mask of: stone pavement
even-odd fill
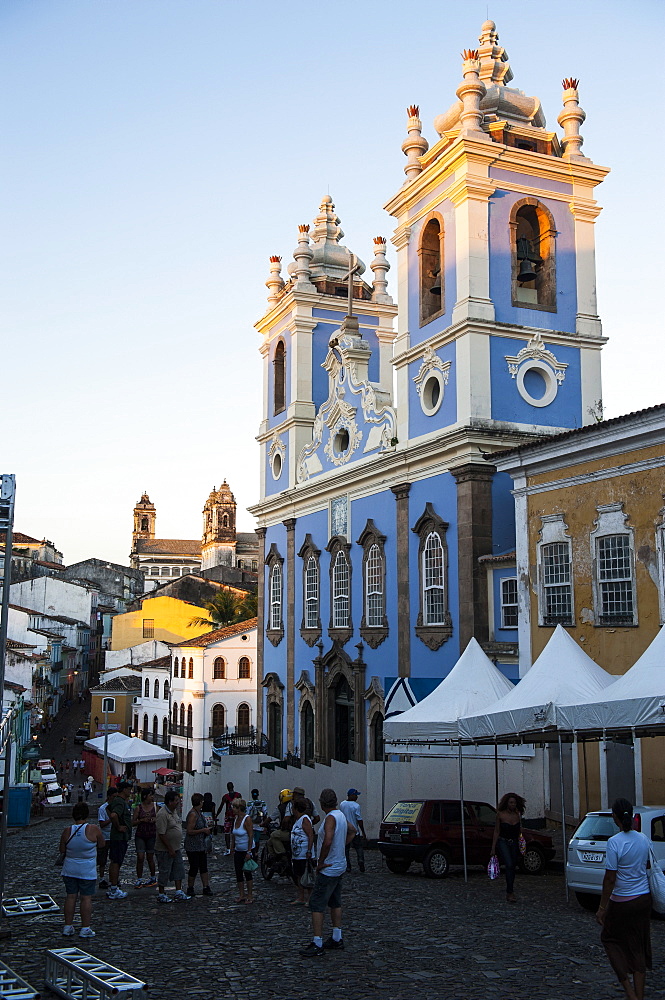
[[[114,903],[99,892],[93,906],[93,927],[98,935],[91,942],[61,937],[62,915],[12,918],[12,939],[0,942],[0,958],[37,988],[42,986],[45,949],[73,943],[146,981],[155,1000],[245,997],[370,1000],[603,1000],[623,996],[606,961],[593,915],[582,911],[574,900],[566,905],[561,871],[549,871],[541,877],[520,876],[516,885],[518,905],[505,904],[503,881],[492,883],[480,870],[474,870],[466,886],[460,871],[443,881],[424,879],[418,865],[406,876],[393,875],[383,867],[378,852],[367,852],[368,873],[347,875],[344,887],[344,952],[330,953],[319,959],[302,959],[297,950],[310,939],[308,910],[288,904],[294,892],[284,879],[255,879],[256,899],[253,907],[236,905],[231,859],[221,855],[222,837],[217,837],[211,867],[213,898],[197,897],[182,904],[158,905],[153,890],[129,888],[136,858],[131,846],[122,872],[128,899]],[[53,865],[63,821],[53,821],[12,836],[8,843],[8,893],[48,892],[62,903],[63,889],[59,872]],[[647,998],[665,998],[665,922],[652,921],[655,968],[648,980]]]

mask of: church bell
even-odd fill
[[[437,296],[441,296],[442,291],[441,284],[440,274],[440,270],[435,273],[433,285],[429,289],[430,293]]]
[[[520,263],[520,269],[516,279],[520,283],[525,283],[534,280],[537,275],[533,262],[528,259],[523,259]]]

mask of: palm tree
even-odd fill
[[[204,607],[208,613],[208,617],[195,617],[189,621],[190,626],[203,627],[207,626],[212,630],[229,626],[256,616],[257,612],[257,595],[253,593],[246,593],[241,596],[230,588],[224,587],[209,601],[205,602]]]

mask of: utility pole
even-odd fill
[[[9,601],[11,580],[11,562],[15,491],[15,476],[6,474],[0,476],[0,531],[4,531],[5,535],[4,561],[2,579],[2,593],[0,605],[0,717],[4,717],[4,683]],[[0,818],[0,906],[4,897],[9,789],[12,752],[11,729],[11,711],[0,725],[0,752],[3,758],[3,785],[2,812]]]

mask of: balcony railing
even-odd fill
[[[175,725],[171,724],[169,730],[171,735],[193,738],[193,727],[184,725]]]
[[[228,754],[250,754],[267,753],[268,743],[268,737],[253,727],[237,727],[233,729],[221,727],[210,727],[209,736],[213,741],[213,749],[228,750]]]
[[[140,737],[145,741],[157,746],[167,749],[169,749],[169,739],[161,736],[157,737],[156,738],[152,732],[143,732]]]

